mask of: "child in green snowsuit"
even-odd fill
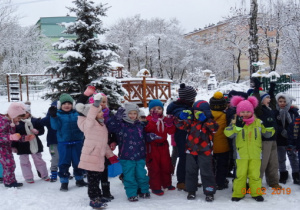
[[[258,100],[252,96],[246,100],[239,96],[234,96],[231,100],[231,105],[236,108],[236,120],[231,123],[224,131],[225,135],[230,138],[234,138],[234,153],[236,161],[236,165],[237,169],[236,174],[236,178],[234,179],[233,188],[232,201],[238,201],[245,197],[246,191],[246,182],[249,177],[249,187],[248,191],[256,201],[263,201],[262,193],[261,189],[262,185],[260,176],[260,172],[262,153],[262,135],[267,138],[271,137],[276,132],[272,126],[272,123],[263,125],[260,120],[255,117],[254,113],[254,109],[258,104]]]

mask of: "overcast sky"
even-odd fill
[[[240,6],[242,0],[94,0],[94,2],[108,3],[108,5],[112,7],[107,11],[107,17],[103,19],[105,27],[107,27],[114,23],[119,19],[133,16],[137,14],[140,14],[142,18],[149,19],[153,17],[166,18],[164,19],[176,18],[180,21],[181,25],[185,32],[190,32],[197,28],[201,28],[210,23],[216,23],[229,14],[230,8],[236,6],[234,5]],[[14,5],[18,6],[16,13],[22,17],[19,24],[26,26],[33,25],[42,17],[64,16],[69,12],[66,6],[73,6],[72,0],[12,0]]]

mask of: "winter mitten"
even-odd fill
[[[48,110],[49,115],[54,118],[57,116],[57,107],[53,106],[51,106]]]
[[[30,135],[26,135],[24,140],[27,142],[33,140],[35,137],[35,135],[31,134]]]
[[[22,136],[18,133],[14,133],[16,134],[12,134],[9,136],[9,140],[14,141],[18,141],[21,137]]]
[[[154,133],[147,133],[146,137],[146,141],[149,142],[151,142],[158,139],[162,139],[163,138],[159,136]]]
[[[109,143],[111,144],[109,145],[111,150],[114,151],[117,145],[117,143],[115,142],[111,142],[113,143]]]
[[[119,108],[116,114],[115,115],[115,116],[117,120],[122,120],[124,116],[125,112],[125,109],[123,107],[119,107]]]
[[[273,127],[274,127],[274,121],[272,117],[268,117],[263,123],[263,124],[266,128]]]
[[[88,86],[84,92],[84,95],[89,96],[93,95],[96,89],[94,86]]]
[[[181,120],[190,119],[192,119],[191,114],[192,116],[192,112],[189,110],[184,110],[180,113],[179,117]]]
[[[200,121],[203,122],[207,119],[205,115],[202,111],[197,111],[195,114],[195,118]]]
[[[36,129],[32,129],[30,131],[34,134],[36,135],[40,132]]]
[[[99,93],[94,96],[94,101],[93,105],[96,107],[99,107],[102,100],[102,96],[101,93]]]
[[[107,160],[109,160],[111,164],[118,163],[119,161],[117,156],[115,155],[111,157]]]
[[[163,121],[164,121],[167,127],[171,127],[172,126],[174,121],[174,117],[171,115],[169,115],[165,117]]]
[[[235,123],[236,127],[238,127],[242,128],[244,125],[245,124],[243,120],[243,117],[237,116],[236,121],[236,125]]]

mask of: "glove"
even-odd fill
[[[27,142],[32,140],[36,137],[35,136],[34,134],[29,134],[31,135],[26,135],[24,140]]]
[[[9,140],[14,141],[18,141],[21,137],[22,136],[18,133],[14,133],[16,134],[12,134],[9,136]]]
[[[260,80],[255,77],[253,77],[252,76],[250,85],[253,89],[254,88],[258,90],[261,84],[263,84],[259,81]]]
[[[111,164],[118,163],[119,161],[117,156],[115,155],[111,157],[107,160],[109,160]]]
[[[97,93],[93,98],[94,98],[94,103],[92,104],[96,107],[99,107],[102,100],[102,96],[101,93]]]
[[[242,128],[244,125],[245,124],[243,120],[243,117],[237,116],[236,121],[236,125],[235,123],[236,127],[238,127]]]
[[[34,134],[36,135],[40,132],[36,129],[32,129],[30,131]]]
[[[195,114],[195,118],[200,121],[203,122],[207,119],[207,118],[203,112],[201,111],[197,111]]]
[[[157,122],[160,117],[161,116],[154,112],[151,113],[152,117],[152,121]]]
[[[184,110],[180,113],[179,118],[183,120],[188,119],[192,119],[192,115],[191,117],[192,113],[190,110]]]
[[[270,127],[274,127],[274,121],[272,117],[268,117],[263,123],[263,124],[266,128]]]
[[[154,133],[147,133],[146,137],[146,141],[149,142],[155,141],[156,140],[161,139],[163,138],[159,136]]]
[[[167,115],[167,117],[165,117],[163,121],[164,121],[167,127],[171,127],[173,125],[174,119],[172,115]]]
[[[96,89],[94,86],[88,86],[86,90],[84,91],[84,95],[89,96],[93,95]]]
[[[119,107],[119,108],[116,114],[115,115],[116,119],[118,120],[122,120],[125,114],[125,109],[123,107]]]
[[[51,106],[48,110],[49,115],[54,118],[57,116],[57,107],[53,106]]]

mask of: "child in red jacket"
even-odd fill
[[[148,174],[150,179],[149,182],[150,187],[153,193],[157,195],[163,195],[164,193],[163,189],[171,190],[175,190],[175,186],[172,186],[171,176],[172,170],[172,166],[169,149],[169,144],[167,140],[167,134],[173,134],[175,131],[175,126],[173,123],[173,117],[167,117],[163,116],[163,105],[161,101],[157,99],[149,101],[149,108],[150,114],[147,118],[148,123],[144,130],[148,133],[154,133],[163,138],[147,143],[147,150],[146,163],[148,170]]]

